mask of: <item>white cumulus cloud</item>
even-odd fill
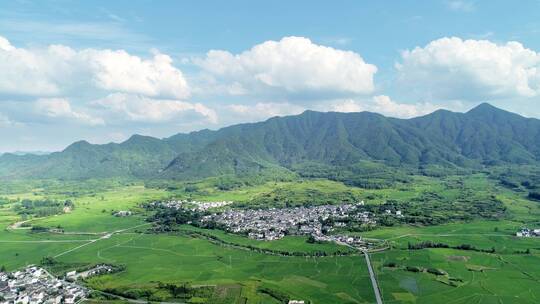
[[[315,44],[307,38],[299,37],[286,37],[278,41],[267,41],[257,45],[239,54],[233,54],[227,51],[219,50],[210,50],[204,58],[195,60],[196,64],[213,77],[221,84],[228,84],[239,94],[282,93],[292,95],[306,95],[312,97],[331,94],[342,95],[368,94],[374,91],[374,84],[373,77],[377,70],[376,66],[365,62],[360,55],[351,51],[346,51]]]
[[[10,51],[14,49],[14,48],[7,39],[1,36],[0,37],[0,50],[6,51]]]
[[[97,84],[101,88],[110,91],[117,91],[121,92],[142,94],[155,97],[160,96],[177,98],[181,99],[189,97],[189,87],[181,71],[173,66],[171,57],[167,55],[159,53],[155,53],[153,58],[144,60],[137,56],[133,56],[122,50],[117,51],[105,50],[85,50],[80,53],[83,62],[90,62],[92,73]]]
[[[439,108],[436,106],[429,103],[418,103],[412,104],[404,103],[400,103],[393,100],[388,96],[384,95],[377,95],[368,100],[357,100],[349,99],[335,102],[330,106],[329,110],[339,112],[355,112],[368,111],[377,113],[392,117],[404,118],[408,118],[420,116],[430,113]]]
[[[442,38],[431,42],[424,47],[419,47],[402,52],[402,62],[396,64],[401,82],[420,91],[424,91],[434,98],[461,100],[478,100],[494,98],[521,97],[535,97],[540,93],[540,54],[530,49],[525,48],[521,43],[512,41],[504,44],[498,44],[485,40],[463,40],[456,37]]]
[[[270,102],[260,102],[253,105],[237,104],[232,104],[227,106],[228,110],[230,110],[234,115],[239,116],[244,121],[247,117],[251,120],[260,120],[276,116],[296,115],[302,113],[306,109],[300,106],[288,103]]]
[[[385,115],[395,117],[404,118],[408,118],[420,116],[428,114],[440,108],[429,103],[417,103],[413,104],[401,103],[394,101],[388,96],[384,95],[373,96],[373,103],[370,109],[370,111],[379,113]]]
[[[76,122],[89,125],[101,125],[105,124],[104,120],[100,118],[92,116],[87,113],[81,111],[77,111],[72,108],[70,103],[67,99],[61,98],[40,98],[34,103],[34,107],[37,114],[45,116],[49,118],[56,119],[67,119]]]
[[[99,89],[108,92],[119,92],[141,94],[148,96],[182,99],[187,98],[190,94],[189,86],[182,72],[173,66],[171,57],[155,51],[152,58],[142,58],[121,50],[93,49],[75,50],[67,46],[59,45],[51,45],[47,48],[33,49],[13,47],[7,39],[0,36],[0,94],[40,96],[60,96]]]
[[[347,100],[336,102],[332,104],[330,109],[331,111],[348,113],[349,112],[360,112],[365,110],[365,108],[361,103],[356,101],[352,99],[347,99]]]
[[[122,93],[115,93],[93,102],[93,105],[117,115],[122,119],[126,119],[131,121],[157,123],[167,122],[176,119],[191,120],[202,120],[212,123],[217,123],[218,119],[216,112],[212,109],[200,103],[192,103],[178,100],[160,99],[156,99],[140,95],[134,95]]]

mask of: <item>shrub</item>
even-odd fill
[[[536,200],[540,200],[540,192],[529,192],[528,197],[529,199]]]
[[[443,270],[434,268],[429,268],[428,267],[427,272],[438,276],[442,275],[446,275],[448,273]]]
[[[422,268],[415,266],[407,266],[406,269],[407,271],[414,272],[422,272]]]
[[[384,267],[387,267],[394,268],[398,266],[397,263],[390,261],[391,262],[386,262],[384,265]]]

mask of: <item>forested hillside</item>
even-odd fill
[[[362,174],[366,161],[383,164],[385,168],[398,166],[417,169],[432,166],[452,168],[478,168],[482,166],[508,163],[517,164],[537,164],[540,159],[540,120],[526,118],[499,109],[487,104],[483,104],[466,113],[458,113],[440,110],[425,116],[411,119],[388,118],[378,114],[368,112],[354,113],[326,113],[307,111],[297,116],[275,117],[263,122],[230,126],[216,131],[205,130],[186,134],[179,134],[163,139],[135,135],[121,144],[93,145],[84,141],[74,143],[61,152],[38,156],[5,154],[0,157],[0,176],[12,178],[52,178],[77,179],[106,177],[163,178],[192,179],[229,174],[254,174],[268,169],[289,170],[312,176],[322,175],[326,177],[333,174],[335,179],[340,179],[340,175]],[[379,173],[388,169],[379,169]]]

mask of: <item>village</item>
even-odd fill
[[[162,207],[175,209],[188,208],[203,212],[211,209],[215,209],[231,205],[235,202],[231,201],[224,201],[202,202],[198,201],[178,200],[169,200],[164,202],[160,201],[155,201],[148,204],[151,206],[158,207]]]
[[[10,273],[4,272],[0,272],[0,303],[13,304],[36,304],[40,303],[55,304],[64,303],[68,304],[72,303],[76,303],[86,298],[89,293],[87,289],[75,283],[70,282],[66,280],[56,278],[44,269],[30,265],[22,270]]]
[[[202,217],[201,221],[202,225],[213,222],[223,226],[225,230],[235,233],[246,234],[249,238],[268,241],[280,239],[287,235],[310,235],[321,240],[327,234],[335,228],[346,226],[347,222],[358,222],[370,225],[375,225],[376,221],[369,212],[361,210],[364,203],[363,201],[355,204],[331,205],[326,205],[307,207],[258,209],[230,209],[219,213],[215,213]]]

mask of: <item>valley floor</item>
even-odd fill
[[[187,283],[194,287],[212,286],[211,292],[198,298],[189,299],[194,303],[279,303],[281,295],[316,303],[375,303],[375,298],[364,256],[359,253],[350,253],[345,256],[331,256],[334,252],[348,251],[345,247],[333,244],[307,243],[305,237],[288,236],[281,240],[270,242],[261,242],[215,230],[205,231],[221,239],[246,245],[240,248],[223,245],[190,233],[194,228],[185,227],[175,234],[146,234],[147,223],[141,214],[125,217],[111,216],[113,210],[137,209],[140,202],[168,197],[168,191],[145,188],[140,185],[129,185],[98,192],[80,195],[75,198],[75,209],[69,213],[28,221],[32,226],[61,227],[63,233],[36,233],[12,224],[22,220],[9,205],[0,205],[0,225],[5,228],[0,233],[0,265],[12,270],[31,264],[39,264],[44,257],[52,257],[57,262],[50,268],[60,273],[86,265],[105,263],[126,266],[123,272],[89,278],[86,283],[92,289],[129,295],[151,290],[156,300],[164,302],[182,302],[186,299],[172,299],[159,287],[159,282],[176,284]],[[512,216],[499,220],[478,220],[430,226],[413,226],[401,225],[356,233],[366,237],[388,240],[391,248],[370,255],[384,303],[539,303],[540,297],[540,238],[515,238],[515,232],[524,225],[534,225],[540,214],[539,204],[524,199],[518,194],[493,186],[498,198],[504,202]],[[6,194],[10,198],[67,197],[61,193],[44,193],[40,190]],[[408,191],[384,189],[365,193],[385,198],[413,196]],[[283,256],[270,254],[262,250],[245,250],[255,248],[305,252],[307,256]],[[447,248],[410,249],[410,245],[429,241],[447,244]],[[252,189],[230,191],[232,197],[248,195]],[[330,256],[316,258],[308,253],[326,251]],[[226,197],[226,191],[207,194],[216,198]],[[476,250],[457,249],[462,244],[471,244]],[[437,187],[424,184],[417,187]]]

